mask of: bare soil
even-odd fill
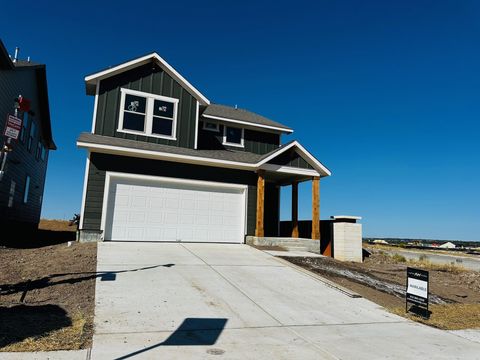
[[[96,243],[81,244],[74,242],[70,246],[66,243],[48,246],[39,245],[35,248],[16,248],[0,247],[0,351],[37,351],[78,349],[89,347],[92,340],[96,269]]]
[[[433,326],[446,329],[480,328],[480,272],[468,271],[457,268],[447,268],[435,269],[429,268],[429,264],[404,262],[380,252],[375,252],[362,263],[343,262],[330,258],[283,257],[284,259],[321,275],[400,315],[405,316],[405,301],[406,267],[412,267],[423,268],[429,271],[430,296],[432,316],[429,321],[421,321]]]

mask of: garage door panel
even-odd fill
[[[168,180],[142,179],[125,179],[113,177],[109,190],[105,228],[106,239],[117,240],[142,241],[188,241],[211,242],[243,242],[244,230],[245,190],[237,187],[231,188],[220,185],[200,183],[186,183]]]

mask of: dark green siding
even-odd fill
[[[273,133],[257,131],[246,129],[244,131],[244,148],[236,147],[231,147],[222,145],[223,139],[224,125],[219,125],[219,132],[215,132],[206,130],[203,130],[203,122],[199,121],[199,126],[198,149],[233,149],[233,150],[250,152],[263,155],[274,150],[280,146],[280,135]]]
[[[175,146],[193,148],[195,136],[196,108],[197,101],[191,94],[159,67],[152,63],[150,63],[106,79],[100,82],[95,130],[96,134]],[[119,110],[121,96],[120,91],[121,88],[125,88],[179,99],[177,119],[176,140],[171,140],[117,132],[119,115],[120,109]]]
[[[231,169],[227,169],[169,162],[148,159],[134,158],[103,154],[93,153],[90,156],[90,164],[85,205],[83,229],[90,230],[99,230],[100,226],[103,202],[106,171],[159,176],[198,180],[221,182],[227,183],[248,185],[247,216],[247,234],[253,235],[255,231],[256,201],[256,187],[257,175],[253,172]]]
[[[307,169],[312,169],[314,168],[297,153],[294,151],[288,151],[283,154],[280,155],[269,162],[269,163],[277,165]]]
[[[0,206],[1,222],[5,221],[10,223],[14,222],[29,223],[35,226],[39,223],[48,157],[48,150],[46,160],[36,159],[37,146],[39,141],[45,142],[41,125],[42,121],[39,100],[39,94],[36,69],[25,67],[12,70],[0,71],[0,130],[4,130],[7,113],[13,114],[14,99],[20,94],[24,97],[31,100],[31,109],[35,114],[32,118],[36,126],[36,134],[29,152],[27,148],[27,144],[20,141],[15,143],[13,151],[9,153],[4,176],[0,183]],[[24,205],[23,200],[26,176],[30,176],[30,188],[28,202]],[[10,187],[12,180],[16,183],[12,207],[8,207]],[[27,136],[30,132],[31,120],[27,129]]]

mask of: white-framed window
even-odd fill
[[[122,132],[176,140],[176,130],[178,106],[178,99],[127,89],[121,88],[121,96],[119,122],[117,131]]]
[[[215,132],[219,132],[219,124],[217,123],[205,121],[203,123],[203,130],[205,130]]]
[[[11,180],[11,183],[9,193],[8,206],[9,208],[13,207],[14,201],[15,191],[16,185],[15,181]]]
[[[30,176],[27,175],[26,177],[24,191],[23,202],[25,205],[28,201],[29,196],[30,180]]]
[[[224,126],[223,143],[223,145],[233,146],[240,147],[244,147],[244,129],[242,128],[232,127],[228,126]]]

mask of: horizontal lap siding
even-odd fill
[[[48,152],[45,160],[36,160],[36,154],[38,143],[43,137],[41,125],[41,119],[37,82],[36,69],[20,68],[9,71],[0,71],[0,130],[4,130],[7,113],[13,114],[14,99],[20,94],[31,101],[31,109],[36,115],[31,117],[36,125],[36,134],[30,151],[27,150],[27,141],[15,143],[13,151],[9,153],[4,176],[0,184],[0,212],[3,216],[0,220],[8,222],[13,221],[27,223],[34,225],[38,224],[40,218],[48,156]],[[30,190],[27,204],[23,203],[26,175],[30,175]],[[12,179],[16,184],[12,208],[8,207],[9,193]],[[27,140],[30,131],[31,121],[26,133]]]
[[[105,79],[100,82],[95,129],[96,134],[146,142],[190,148],[194,147],[196,115],[196,99],[177,82],[160,68],[152,63],[150,63],[118,75]],[[171,140],[117,132],[120,110],[121,88],[125,88],[179,99],[177,118],[176,140]]]
[[[247,210],[247,234],[253,234],[255,229],[256,203],[256,184],[257,178],[255,172],[210,167],[136,158],[124,157],[104,154],[92,153],[90,156],[90,164],[85,205],[83,229],[94,230],[100,230],[101,217],[102,213],[106,171],[159,176],[187,179],[248,185]]]

